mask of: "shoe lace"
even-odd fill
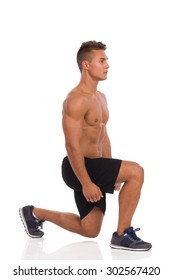
[[[136,232],[140,230],[140,228],[137,228],[135,229],[131,232],[127,234],[130,235],[131,238],[136,241],[140,241],[141,240],[136,234]]]
[[[44,220],[39,220],[37,219],[35,220],[37,224],[35,224],[35,228],[34,231],[38,231],[39,229],[43,229],[43,224]]]

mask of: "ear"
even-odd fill
[[[83,60],[85,61],[82,61],[82,67],[84,70],[88,70],[89,68],[89,62],[87,60]]]

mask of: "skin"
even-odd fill
[[[103,157],[107,158],[111,158],[111,146],[106,127],[107,122],[109,118],[109,114],[105,95],[97,90],[98,82],[106,79],[109,67],[108,63],[108,59],[104,50],[92,50],[90,60],[83,60],[82,65],[81,78],[79,83],[67,96],[63,104],[63,114],[62,121],[67,153],[72,167],[82,186],[83,193],[87,201],[96,202],[102,198],[102,193],[99,187],[92,182],[85,167],[84,161],[84,157],[95,158]],[[114,229],[119,235],[123,234],[124,230],[131,226],[131,222],[139,200],[144,177],[144,172],[142,167],[138,163],[127,161],[122,161],[122,163],[117,180],[115,183],[115,190],[119,190],[119,215],[117,228]],[[65,229],[88,237],[95,237],[99,234],[104,216],[100,209],[96,207],[81,221],[78,215],[71,213],[67,213],[38,208],[35,207],[33,213],[39,218],[52,222]]]

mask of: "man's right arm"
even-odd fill
[[[63,117],[62,122],[65,139],[66,148],[69,160],[74,172],[81,183],[83,190],[84,195],[87,201],[91,201],[92,202],[97,201],[101,199],[102,195],[100,188],[93,183],[92,182],[85,167],[84,157],[81,148],[80,143],[82,136],[82,127],[85,115],[87,111],[87,101],[82,98],[73,97],[69,97],[64,101],[63,108]]]

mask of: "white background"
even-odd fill
[[[19,265],[21,259],[66,259],[66,249],[68,253],[68,259],[100,259],[104,261],[137,259],[143,264],[147,260],[150,265],[155,264],[169,268],[170,262],[167,255],[172,247],[172,160],[173,152],[172,121],[173,65],[173,15],[172,1],[157,1],[151,0],[139,1],[88,0],[36,1],[1,1],[0,6],[0,138],[1,233],[0,231],[2,245],[1,256]],[[135,161],[141,164],[145,170],[145,181],[141,199],[133,220],[133,226],[142,228],[138,235],[153,244],[152,252],[147,255],[124,255],[110,251],[109,244],[112,233],[116,228],[117,222],[117,194],[107,196],[107,211],[101,234],[98,238],[92,241],[67,232],[48,223],[44,225],[45,236],[43,241],[32,241],[26,236],[18,214],[18,208],[28,204],[55,210],[77,212],[72,191],[67,188],[61,178],[61,162],[66,153],[64,145],[64,139],[61,124],[62,103],[68,92],[79,82],[80,76],[76,61],[76,53],[82,42],[88,40],[94,40],[101,41],[107,45],[107,54],[110,67],[107,81],[99,83],[99,90],[104,92],[107,96],[110,115],[108,130],[112,145],[113,157]],[[34,253],[40,245],[42,249],[38,254]],[[77,254],[79,245],[79,250],[84,250],[83,255]],[[31,247],[32,254],[28,253],[27,246]],[[97,250],[103,252],[94,255]]]

